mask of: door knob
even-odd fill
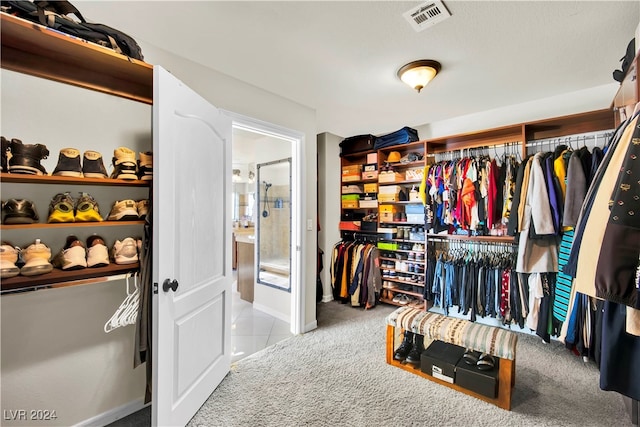
[[[163,291],[165,292],[169,292],[167,291],[171,290],[175,292],[177,289],[179,284],[177,280],[164,279],[166,280],[163,283]]]

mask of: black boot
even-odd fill
[[[409,331],[405,331],[403,341],[397,349],[394,354],[394,360],[403,361],[406,359],[413,346],[414,337],[414,333]]]
[[[419,366],[421,362],[421,355],[424,351],[424,335],[415,334],[414,338],[414,342],[412,347],[406,358],[406,362],[414,366]]]
[[[1,169],[0,169],[3,173],[8,171],[7,156],[7,152],[9,149],[10,142],[3,136],[1,137]]]
[[[45,169],[40,162],[48,157],[49,152],[46,146],[41,144],[23,144],[21,140],[15,138],[11,140],[10,147],[12,156],[9,160],[8,168],[10,173],[16,173],[38,175],[46,175],[47,173]]]

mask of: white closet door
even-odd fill
[[[153,299],[153,392],[152,425],[185,425],[230,370],[231,352],[230,338],[232,269],[231,264],[231,120],[160,66],[154,69],[153,138],[154,161],[153,220],[153,281],[158,284],[158,292]]]

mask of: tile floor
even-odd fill
[[[283,321],[261,311],[254,309],[252,304],[241,299],[239,293],[234,291],[232,295],[232,324],[231,329],[232,363],[263,349],[291,336],[289,323]]]

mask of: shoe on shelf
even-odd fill
[[[53,261],[54,266],[63,270],[73,270],[85,268],[87,267],[86,250],[83,243],[74,235],[67,236],[67,238],[65,246],[56,256]]]
[[[59,193],[54,196],[50,203],[48,221],[50,223],[61,223],[74,222],[75,220],[74,212],[75,202],[68,192],[64,193]]]
[[[0,171],[3,172],[7,172],[8,170],[8,163],[7,165],[8,160],[7,153],[9,149],[10,143],[3,135],[1,138],[0,136],[1,146],[1,162]]]
[[[139,219],[145,219],[149,209],[149,201],[148,199],[144,199],[136,202],[136,206],[138,214]]]
[[[114,157],[112,158],[112,162],[114,169],[110,177],[115,179],[136,180],[138,179],[137,172],[137,163],[134,151],[126,147],[119,147],[114,150]]]
[[[39,144],[23,144],[21,140],[13,138],[9,144],[11,155],[11,157],[8,162],[8,169],[10,173],[28,174],[35,175],[47,175],[46,169],[42,166],[40,162],[48,157],[49,151],[45,145]]]
[[[131,237],[127,237],[121,241],[117,240],[114,244],[112,250],[114,262],[117,264],[130,264],[138,262],[138,249],[136,240]]]
[[[35,205],[32,201],[24,199],[9,199],[2,203],[2,224],[31,224],[38,221],[39,219]]]
[[[34,243],[21,251],[22,257],[25,263],[20,270],[21,275],[26,276],[32,276],[44,274],[51,272],[53,270],[53,266],[50,261],[51,259],[51,251],[49,247],[43,243],[42,243],[40,239],[36,239]]]
[[[139,216],[137,206],[135,201],[130,199],[123,200],[114,202],[114,204],[106,220],[113,221],[117,221],[138,220]]]
[[[94,151],[89,150],[84,152],[83,157],[82,174],[83,172],[84,177],[91,178],[107,178],[108,175],[104,165],[103,160],[101,153]]]
[[[75,217],[74,215],[75,222],[99,222],[104,221],[99,211],[99,205],[93,197],[87,193],[83,192],[77,200],[75,206]]]
[[[58,162],[52,174],[56,176],[82,177],[82,171],[80,154],[79,150],[72,148],[64,148],[60,150]]]
[[[151,151],[145,152],[139,152],[138,171],[138,175],[140,180],[153,180],[153,155]]]
[[[0,248],[0,278],[4,279],[13,277],[17,276],[20,272],[20,268],[16,264],[18,260],[19,248],[8,242],[2,241]]]
[[[101,267],[108,266],[110,262],[109,257],[109,252],[104,240],[101,236],[93,235],[87,239],[87,267]]]

